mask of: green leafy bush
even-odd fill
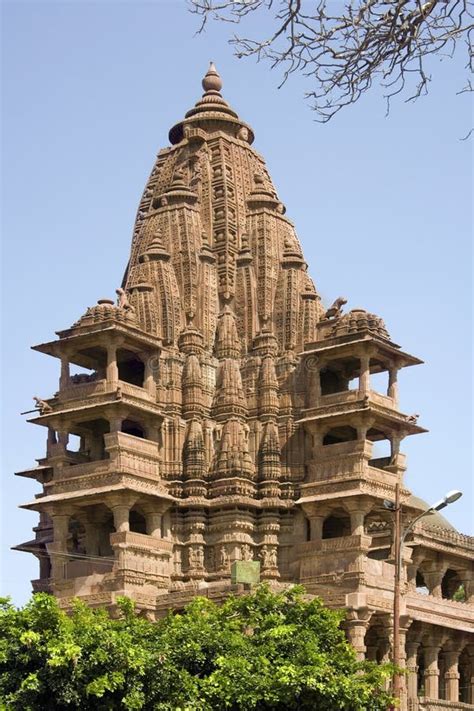
[[[357,661],[340,628],[341,614],[326,608],[319,599],[305,600],[302,588],[294,588],[276,595],[265,586],[260,586],[253,594],[229,598],[221,607],[205,598],[195,598],[181,614],[171,614],[154,624],[136,615],[131,600],[119,600],[120,615],[112,619],[105,610],[93,610],[78,600],[69,615],[60,609],[54,597],[37,593],[23,609],[17,609],[7,600],[0,600],[0,707],[1,711],[65,709],[97,710],[122,709],[142,709],[158,711],[259,710],[380,711],[386,709],[390,700],[384,689],[392,668]]]

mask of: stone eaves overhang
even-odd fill
[[[60,339],[32,346],[33,350],[55,357],[60,358],[65,349],[71,352],[70,362],[83,367],[90,368],[93,364],[92,359],[80,351],[110,343],[111,337],[115,337],[120,344],[133,346],[135,351],[138,345],[145,350],[162,350],[162,339],[153,336],[140,329],[122,323],[118,323],[111,319],[83,327],[72,328],[56,332]]]
[[[382,354],[386,354],[388,359],[397,360],[404,367],[423,364],[422,360],[401,350],[397,344],[378,337],[368,332],[363,338],[359,332],[358,334],[342,336],[335,338],[328,338],[308,344],[302,352],[298,354],[303,360],[309,356],[317,354],[321,356],[326,354],[332,358],[337,357],[354,356],[354,346],[358,345],[362,348],[370,344],[374,344]]]

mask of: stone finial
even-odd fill
[[[208,70],[202,81],[202,86],[205,92],[214,91],[220,92],[222,88],[222,80],[213,62],[211,62]]]

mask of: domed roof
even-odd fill
[[[420,520],[420,526],[428,528],[435,527],[457,532],[457,530],[440,512],[436,511]],[[424,500],[412,494],[407,501],[407,505],[416,509],[427,511],[431,506]]]
[[[80,328],[93,325],[103,321],[113,319],[117,321],[126,322],[134,326],[136,320],[135,313],[132,308],[125,308],[115,305],[113,300],[107,299],[100,299],[95,306],[87,308],[85,314],[73,324],[72,328]]]
[[[368,312],[362,309],[353,309],[335,320],[333,327],[327,337],[337,337],[354,334],[360,332],[370,332],[382,338],[390,340],[390,336],[387,330],[384,322],[382,318],[374,314]]]

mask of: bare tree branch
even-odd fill
[[[406,101],[412,101],[427,93],[431,76],[425,69],[428,56],[452,57],[457,46],[464,39],[467,50],[466,70],[472,73],[474,61],[473,32],[473,4],[467,0],[340,0],[225,0],[188,0],[191,11],[202,18],[198,32],[203,32],[209,19],[236,24],[247,21],[258,12],[269,12],[274,22],[265,38],[254,39],[236,34],[229,40],[239,58],[253,56],[259,60],[268,60],[272,68],[279,68],[282,73],[281,87],[294,72],[300,72],[310,80],[313,87],[306,95],[320,122],[326,122],[344,107],[354,103],[377,82],[383,87],[388,111],[392,97],[404,95]],[[469,79],[461,93],[472,90]]]

